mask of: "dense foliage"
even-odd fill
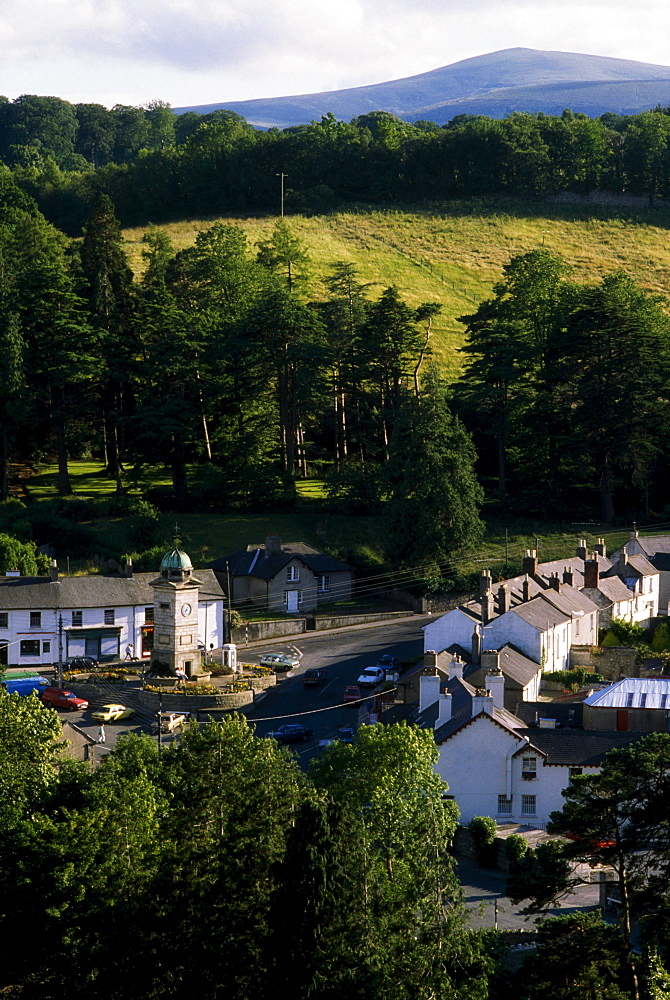
[[[0,695],[0,779],[4,788],[0,818],[0,928],[5,946],[0,988],[9,995],[46,1000],[72,993],[107,999],[202,996],[203,1000],[260,1000],[280,995],[328,1000],[347,995],[360,1000],[422,1000],[438,996],[485,1000],[490,963],[479,933],[465,930],[459,890],[447,850],[456,823],[453,806],[442,801],[443,784],[431,771],[436,751],[431,734],[406,727],[363,727],[356,743],[326,752],[311,778],[300,773],[293,758],[272,740],[256,738],[242,717],[188,728],[179,744],[162,750],[148,737],[126,736],[97,769],[61,759],[56,735],[61,729],[55,712],[32,698]]]
[[[502,120],[460,114],[442,127],[428,121],[410,124],[386,111],[369,112],[346,123],[327,113],[318,121],[284,130],[257,131],[236,113],[222,109],[203,115],[191,112],[177,116],[160,100],[141,108],[116,105],[111,111],[97,104],[71,104],[58,98],[27,95],[0,104],[0,159],[13,168],[23,187],[35,194],[51,219],[75,232],[102,191],[110,194],[124,222],[156,220],[183,216],[276,208],[279,198],[278,173],[289,177],[285,203],[290,209],[322,211],[340,202],[404,202],[503,194],[535,196],[561,192],[623,191],[653,198],[670,194],[670,117],[665,108],[622,117],[611,113],[595,119],[567,110],[559,117],[538,113],[515,113]]]

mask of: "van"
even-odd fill
[[[13,677],[6,678],[1,684],[9,694],[16,693],[20,695],[28,695],[34,691],[39,694],[43,688],[48,687],[51,683],[45,678],[33,673],[33,675]]]

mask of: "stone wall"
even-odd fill
[[[591,668],[610,681],[616,681],[624,677],[634,677],[639,676],[639,668],[636,662],[637,656],[637,650],[626,647],[606,647],[572,646],[570,653],[570,662],[572,667],[583,666]]]
[[[143,707],[152,712],[158,712],[160,704],[163,711],[187,712],[194,714],[205,712],[209,709],[229,710],[238,710],[252,703],[254,699],[254,690],[215,695],[189,695],[166,692],[160,696],[156,693],[144,691],[138,692],[137,696],[140,703]]]
[[[303,616],[289,619],[282,619],[250,622],[232,630],[232,641],[240,647],[247,643],[301,634],[307,631],[307,622]]]

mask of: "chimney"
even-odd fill
[[[277,535],[267,535],[265,541],[265,558],[269,558],[272,555],[277,554],[281,554],[281,538]]]
[[[440,691],[440,676],[437,674],[422,674],[420,678],[419,703],[419,713],[423,712],[438,700]]]
[[[586,560],[587,556],[587,548],[585,539],[580,539],[576,551],[576,556],[582,560]]]
[[[594,547],[594,551],[599,555],[604,558],[607,556],[606,545],[604,538],[599,538],[595,546]]]
[[[508,588],[506,584],[502,584],[498,589],[497,595],[498,599],[498,612],[500,616],[504,614],[510,609],[510,597]]]
[[[125,563],[124,570],[124,577],[132,579],[133,577],[133,564],[131,558],[127,558]]]
[[[485,680],[486,688],[490,693],[493,700],[493,706],[499,709],[504,709],[504,697],[505,681],[504,676],[501,670],[497,669],[496,671],[486,675]]]
[[[548,580],[550,589],[554,589],[555,591],[560,593],[561,584],[557,573],[552,573]]]
[[[523,560],[522,573],[529,575],[535,575],[537,568],[537,550],[526,550]]]
[[[481,656],[481,665],[484,670],[492,674],[499,669],[499,651],[493,650],[488,650],[486,651],[482,651]]]
[[[459,679],[463,678],[464,663],[459,659],[461,658],[456,654],[449,664],[449,679],[455,678]]]
[[[480,597],[484,597],[491,588],[492,584],[492,578],[489,569],[485,569],[481,571],[480,582],[480,588],[479,593]]]
[[[572,587],[574,578],[572,569],[569,566],[565,566],[563,573],[563,583]]]
[[[630,540],[636,539],[639,537],[639,533],[635,522],[634,521],[631,527],[630,536]]]
[[[438,704],[438,716],[435,725],[435,729],[437,729],[449,722],[452,716],[452,695],[446,692],[439,695]]]
[[[595,551],[591,559],[585,561],[584,568],[584,589],[598,589],[599,583],[599,564],[597,555]]]
[[[432,650],[428,650],[424,652],[423,664],[424,668],[437,668],[437,655],[436,651]]]
[[[527,574],[522,585],[522,598],[523,602],[527,602],[531,600],[530,584],[530,580]]]
[[[491,693],[481,688],[477,688],[475,696],[472,697],[472,717],[484,712],[489,715],[493,715],[493,709],[494,705]]]
[[[492,619],[494,610],[494,601],[492,592],[489,588],[481,598],[481,610],[482,624],[485,625]]]
[[[472,663],[477,664],[480,662],[481,649],[482,645],[482,639],[481,632],[476,628],[472,635],[471,642],[471,659]]]
[[[56,559],[52,559],[50,567],[50,578],[51,582],[57,582],[59,577],[58,568]]]

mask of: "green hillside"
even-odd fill
[[[472,310],[474,303],[487,296],[510,258],[542,245],[562,255],[573,268],[576,279],[590,284],[616,268],[627,270],[644,289],[663,295],[670,291],[670,246],[668,241],[669,211],[592,206],[496,204],[454,202],[433,211],[348,211],[322,216],[291,216],[288,221],[293,231],[308,245],[312,261],[314,297],[325,294],[322,278],[335,260],[355,263],[362,281],[371,283],[370,296],[394,283],[410,304],[439,300],[444,306],[434,325],[433,354],[451,377],[457,376],[461,359],[455,352],[462,342],[463,328],[456,318]],[[160,227],[169,233],[177,249],[190,245],[200,231],[209,227],[216,219],[167,223]],[[244,228],[252,245],[269,234],[275,217],[231,218],[221,220]],[[141,239],[143,228],[124,230],[132,263],[138,274],[142,270]]]

